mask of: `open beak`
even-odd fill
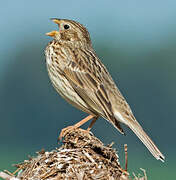
[[[53,31],[46,33],[47,36],[51,36],[52,37],[56,36],[59,32],[57,31]]]
[[[54,18],[49,19],[51,20],[55,23],[59,25],[60,25],[61,21],[60,19]]]
[[[53,31],[46,33],[47,36],[51,36],[52,37],[56,36],[59,32],[57,31]],[[60,20],[56,18],[51,18],[51,19],[54,23],[58,24],[59,27],[61,21],[62,20]]]

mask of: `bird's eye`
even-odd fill
[[[65,24],[64,27],[64,29],[69,29],[71,27],[67,24]]]

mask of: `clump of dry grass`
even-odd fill
[[[0,171],[0,176],[7,180],[69,180],[97,180],[129,180],[129,173],[122,169],[119,162],[119,158],[115,150],[110,146],[105,146],[101,141],[91,134],[87,133],[83,130],[77,128],[76,130],[68,132],[65,136],[62,146],[50,152],[46,152],[43,150],[38,153],[37,157],[31,158],[28,160],[26,160],[22,163],[15,165],[19,171],[17,175],[15,176],[11,174],[9,175]]]

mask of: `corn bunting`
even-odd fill
[[[89,114],[90,115],[72,127],[77,128],[92,118],[92,121],[88,129],[89,130],[100,116],[112,123],[123,135],[124,133],[120,123],[127,125],[138,137],[144,144],[155,158],[158,160],[164,161],[165,158],[150,138],[144,131],[135,118],[128,104],[123,96],[118,89],[109,73],[96,54],[92,46],[89,33],[85,27],[79,23],[72,20],[54,18],[51,20],[59,26],[59,30],[47,33],[46,35],[50,36],[54,39],[47,45],[45,52],[47,69],[52,83],[57,92],[68,102],[79,109]]]

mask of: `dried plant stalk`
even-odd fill
[[[67,132],[63,141],[63,145],[50,152],[46,152],[43,150],[38,153],[37,157],[31,158],[28,160],[26,160],[22,163],[14,165],[20,170],[16,176],[10,173],[8,174],[0,171],[0,177],[1,177],[7,180],[69,180],[130,180],[128,172],[122,169],[119,162],[119,158],[115,150],[110,145],[106,146],[98,139],[90,133],[86,133],[83,129],[77,129],[76,130]]]

